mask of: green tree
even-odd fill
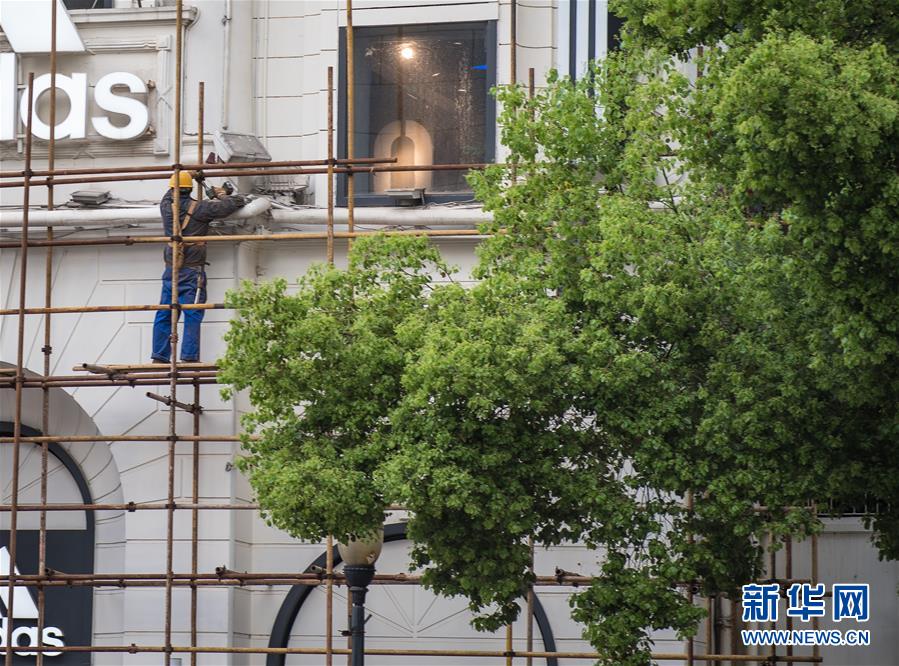
[[[238,460],[255,490],[271,524],[306,539],[367,534],[380,524],[390,499],[374,477],[374,471],[391,453],[390,423],[386,418],[404,397],[401,381],[408,353],[401,324],[411,313],[428,312],[431,273],[447,276],[448,270],[437,252],[419,239],[401,238],[387,244],[367,239],[357,242],[346,271],[317,264],[291,291],[283,278],[259,286],[248,282],[227,296],[227,303],[239,312],[226,335],[227,352],[221,363],[220,376],[227,387],[222,393],[229,399],[235,391],[247,389],[253,410],[242,418],[246,456]]]
[[[356,245],[347,271],[318,267],[289,295],[283,282],[245,288],[228,298],[241,315],[230,331],[222,376],[235,389],[248,388],[251,402],[244,467],[271,522],[301,538],[369,531],[392,501],[409,507],[414,563],[425,568],[425,583],[441,593],[466,595],[479,628],[494,629],[514,618],[530,577],[528,539],[547,545],[579,540],[597,552],[602,574],[573,599],[573,615],[608,665],[646,664],[652,629],[670,628],[692,635],[701,612],[684,595],[685,584],[728,595],[763,572],[763,549],[818,529],[811,501],[850,502],[867,492],[893,506],[872,518],[882,554],[899,557],[899,410],[899,327],[896,134],[899,105],[895,17],[877,3],[618,0],[617,11],[627,19],[623,48],[576,83],[553,74],[533,100],[519,88],[500,89],[502,142],[510,150],[507,162],[470,177],[476,194],[493,214],[493,237],[481,244],[476,286],[436,285],[431,275],[450,272],[425,241],[378,239]],[[680,59],[692,52],[703,76],[689,78]]]
[[[892,8],[870,0],[846,3],[831,0],[803,1],[727,2],[717,6],[692,0],[619,0],[616,8],[627,20],[631,50],[675,55],[705,47],[699,63],[706,75],[698,80],[679,136],[685,164],[697,184],[728,198],[752,226],[781,225],[793,245],[784,253],[782,285],[790,287],[811,312],[796,353],[804,351],[808,365],[805,384],[827,397],[838,422],[816,424],[813,434],[835,470],[836,488],[828,487],[838,501],[856,499],[864,492],[882,501],[883,512],[871,517],[882,555],[899,558],[899,486],[895,481],[899,417],[895,396],[899,395],[899,300],[896,296],[899,272],[897,133],[899,122],[899,17]]]

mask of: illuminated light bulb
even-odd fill
[[[409,60],[413,59],[415,56],[415,52],[413,48],[406,46],[401,49],[400,54],[404,59]]]

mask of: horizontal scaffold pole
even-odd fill
[[[28,247],[69,247],[86,246],[152,244],[171,243],[173,238],[166,236],[124,236],[120,238],[42,240],[28,241]],[[190,243],[264,241],[262,242],[300,240],[326,240],[329,235],[325,232],[294,232],[296,233],[220,235],[182,237],[181,242]],[[390,236],[415,236],[442,237],[485,236],[482,231],[475,229],[416,229],[412,230],[341,232],[333,232],[333,238],[347,239],[381,235]],[[1,242],[0,249],[19,248],[22,244],[18,242]]]
[[[166,652],[196,654],[291,654],[324,655],[328,652],[325,648],[300,648],[238,647],[234,646],[222,647],[213,646],[193,647],[179,646],[165,647],[132,644],[119,646],[62,646],[28,647],[28,651],[100,653],[162,653]],[[365,648],[364,654],[374,656],[497,658],[547,658],[595,660],[603,656],[595,652],[558,652],[515,650],[441,650]],[[697,661],[726,661],[767,664],[776,663],[821,663],[823,657],[786,655],[695,654],[692,658]],[[650,659],[662,661],[688,661],[688,655],[681,653],[651,653]],[[350,655],[352,650],[344,648],[331,648],[331,654]]]
[[[54,503],[40,504],[17,504],[17,511],[35,512],[40,511],[56,512],[65,511],[121,511],[134,512],[144,510],[165,510],[171,507],[168,503],[152,503],[140,504],[129,502],[130,503],[86,504]],[[185,503],[175,502],[172,508],[179,510],[259,510],[259,505],[251,503],[222,503],[218,504],[200,503]],[[0,512],[11,511],[12,505],[3,503],[0,507]]]
[[[346,174],[365,173],[433,171],[467,171],[484,169],[489,164],[479,163],[453,164],[362,166],[341,166],[329,170],[334,173],[342,173]],[[164,172],[99,176],[90,176],[36,179],[31,179],[31,186],[86,184],[104,182],[123,182],[153,180],[167,180],[172,176],[172,169]],[[314,167],[303,167],[236,169],[222,169],[214,173],[214,177],[282,175],[312,175],[327,174],[329,169],[325,167]],[[0,182],[0,188],[22,188],[26,185],[24,181]]]
[[[23,436],[18,439],[23,442],[39,443],[46,442],[50,443],[57,442],[61,443],[124,442],[188,441],[211,442],[234,442],[241,441],[241,437],[236,435],[170,435],[166,434],[156,435],[112,435],[98,434],[96,435],[65,435]],[[0,443],[8,443],[13,442],[14,438],[10,436],[1,436]]]
[[[214,172],[227,169],[236,169],[317,166],[328,166],[329,160],[325,159],[315,159],[311,160],[302,160],[263,162],[227,162],[186,164],[178,165],[148,165],[117,167],[93,167],[35,170],[31,172],[31,176],[68,176],[98,174],[120,174],[165,172],[172,173],[175,169],[208,172]],[[376,158],[335,159],[332,163],[342,165],[396,163],[397,157]],[[0,178],[25,177],[25,170],[0,172]]]

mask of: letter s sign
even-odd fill
[[[101,135],[110,139],[123,140],[136,138],[145,132],[149,123],[149,115],[147,107],[143,103],[130,98],[117,95],[112,91],[115,86],[126,86],[131,93],[146,93],[147,89],[145,84],[140,78],[133,74],[125,72],[115,72],[104,76],[95,85],[95,101],[99,107],[106,111],[123,114],[129,116],[129,123],[123,127],[115,127],[106,116],[92,117],[92,123],[96,131]]]

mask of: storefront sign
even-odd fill
[[[126,72],[115,72],[103,76],[94,86],[93,96],[95,104],[104,111],[128,116],[128,123],[122,127],[114,125],[106,115],[91,116],[90,122],[95,131],[102,136],[114,140],[126,140],[138,138],[146,131],[149,123],[149,112],[146,104],[136,99],[118,94],[116,88],[125,88],[131,93],[142,94],[147,92],[146,84],[136,75]],[[84,139],[87,134],[88,112],[88,83],[86,73],[72,73],[71,75],[57,74],[56,80],[57,96],[64,93],[69,102],[69,114],[57,124],[55,138]],[[16,136],[16,53],[0,53],[0,121],[0,140],[14,140]],[[50,138],[50,127],[39,116],[35,108],[33,115],[32,132],[34,136],[46,140]],[[50,89],[50,74],[44,74],[34,79],[34,101]],[[22,125],[27,125],[28,92],[26,88],[19,101],[18,110]]]
[[[43,644],[49,647],[91,644],[92,611],[92,587],[53,586],[46,588]],[[37,653],[27,648],[38,645],[38,626],[37,587],[17,585],[13,594],[13,617],[9,617],[7,600],[8,590],[7,584],[3,583],[0,593],[0,648],[5,647],[8,623],[13,625],[12,642],[21,649],[15,650],[14,666],[34,665]],[[93,549],[92,536],[90,530],[47,530],[47,568],[68,573],[93,573]],[[39,531],[35,530],[25,530],[17,532],[16,572],[23,575],[38,574]],[[46,662],[55,666],[79,666],[90,663],[90,656],[80,653],[49,651],[44,653]],[[0,536],[0,572],[6,576],[9,571],[9,531],[1,531]]]
[[[0,660],[6,645],[8,627],[12,627],[13,666],[35,666],[38,652],[32,648],[41,644],[50,650],[43,651],[46,666],[90,666],[92,659],[91,653],[56,650],[69,646],[83,646],[92,644],[93,588],[89,586],[51,585],[45,587],[43,628],[39,633],[39,610],[38,587],[21,582],[15,583],[10,613],[8,581],[0,582]],[[83,523],[73,517],[78,513],[48,512],[45,565],[48,570],[69,574],[94,574],[95,523],[93,513],[85,510]],[[17,529],[16,553],[11,558],[9,529],[0,529],[0,575],[8,576],[12,565],[14,575],[32,576],[40,572],[40,531],[31,524],[28,529]],[[61,475],[68,474],[77,492],[56,497],[69,502],[92,503],[91,493],[81,470],[61,445],[49,443],[51,469],[55,469],[53,484],[69,488],[69,482]],[[9,466],[0,463],[0,487],[9,483]],[[28,475],[35,469],[26,467],[25,478],[18,479],[25,486],[37,478]],[[0,436],[8,436],[12,431],[11,424],[0,422]],[[30,436],[40,435],[38,431],[23,426],[23,434]]]

